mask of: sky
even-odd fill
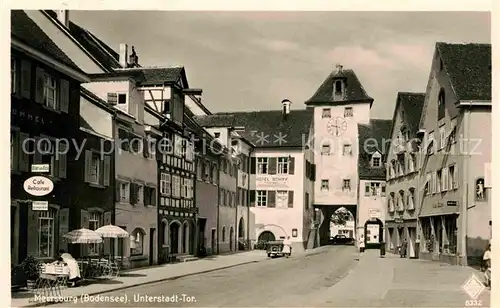
[[[304,102],[311,97],[328,75],[340,64],[345,68],[354,70],[368,94],[374,98],[371,118],[392,118],[397,92],[425,92],[435,43],[439,41],[454,43],[490,43],[490,14],[483,12],[262,12],[106,11],[70,11],[70,19],[99,37],[117,52],[121,42],[134,46],[142,66],[164,66],[181,65],[185,67],[190,88],[203,88],[202,101],[211,112],[224,112],[280,109],[282,100],[288,97],[292,102],[292,109],[305,109]]]

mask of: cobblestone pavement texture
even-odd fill
[[[290,258],[267,259],[263,252],[255,251],[174,265],[169,265],[130,272],[117,280],[68,290],[65,295],[77,296],[95,293],[97,289],[102,292],[100,301],[72,303],[68,301],[51,307],[205,307],[398,307],[465,307],[469,297],[461,288],[465,281],[475,274],[478,278],[483,278],[480,273],[471,268],[454,266],[430,261],[402,259],[392,254],[380,259],[378,250],[368,250],[360,255],[351,246],[332,246],[297,254]],[[217,268],[222,268],[238,264],[242,265],[210,272],[154,283],[116,290],[131,285],[157,280],[161,277],[176,277]],[[490,306],[490,290],[485,290],[478,299],[484,308]],[[126,298],[127,303],[109,303],[110,298]],[[138,295],[144,296],[138,301]],[[176,299],[171,297],[177,295]]]

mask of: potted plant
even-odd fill
[[[30,255],[21,263],[21,266],[24,272],[25,276],[27,280],[27,288],[29,289],[33,289],[36,281],[38,279],[39,275],[40,262],[34,257],[34,256]]]

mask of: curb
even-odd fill
[[[261,262],[263,260],[255,260],[253,261],[247,261],[242,263],[211,269],[193,273],[183,274],[181,275],[158,279],[146,282],[139,283],[121,287],[116,288],[111,290],[99,291],[91,293],[86,293],[90,296],[98,295],[113,292],[119,291],[140,286],[157,283],[167,281],[174,280],[185,277],[193,276],[197,275],[216,271],[253,263]],[[29,304],[25,306],[20,307],[42,307],[51,305],[60,304],[59,302],[48,302],[44,303],[39,303]]]

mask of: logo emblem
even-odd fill
[[[477,299],[481,293],[485,290],[485,287],[483,283],[474,275],[473,275],[463,284],[462,288],[465,292],[472,299]]]

